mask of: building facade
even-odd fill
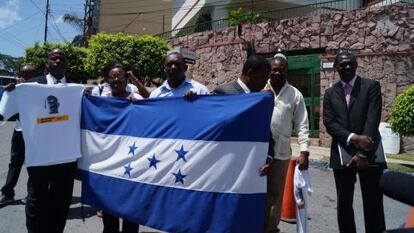
[[[170,43],[174,46],[186,47],[198,54],[198,59],[195,65],[190,66],[189,72],[193,78],[205,84],[211,89],[220,84],[233,80],[239,76],[244,62],[250,53],[256,53],[270,58],[279,48],[287,52],[289,63],[289,81],[303,93],[308,110],[311,127],[311,135],[318,139],[318,144],[329,147],[330,139],[322,123],[322,101],[325,90],[339,80],[332,67],[333,55],[340,49],[347,49],[352,51],[357,57],[359,65],[357,73],[361,76],[377,80],[381,83],[383,99],[382,121],[388,121],[389,113],[394,98],[405,89],[414,83],[414,4],[404,3],[396,3],[391,5],[369,7],[351,11],[340,11],[333,13],[309,17],[301,17],[257,24],[246,24],[241,27],[229,27],[224,29],[194,34],[189,36],[172,39]],[[414,152],[414,140],[410,138],[403,138],[402,147],[404,151]]]

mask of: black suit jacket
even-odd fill
[[[36,82],[40,84],[47,84],[47,79],[45,75],[41,76],[38,76],[30,79],[26,82]],[[73,83],[68,79],[66,77],[66,82],[69,83]]]
[[[213,93],[218,94],[238,94],[245,93],[244,89],[243,89],[237,81],[237,80],[231,82],[217,86],[213,92]],[[269,144],[268,151],[268,155],[274,158],[274,152],[273,147],[274,149],[275,142],[272,136],[271,132],[270,131]]]
[[[357,77],[352,90],[349,108],[346,104],[345,95],[341,82],[336,83],[333,87],[328,88],[325,93],[323,103],[323,122],[328,132],[332,137],[330,165],[331,168],[342,168],[338,150],[338,143],[351,154],[361,153],[367,156],[370,165],[377,165],[385,167],[385,164],[376,164],[375,161],[376,156],[375,152],[377,147],[381,141],[381,137],[378,129],[381,117],[382,106],[381,91],[380,85],[378,81]],[[347,141],[348,137],[352,132],[361,135],[366,135],[372,138],[374,142],[374,146],[373,150],[369,151],[358,150],[353,144],[347,146]]]
[[[224,84],[220,84],[222,85],[217,86],[213,92],[217,94],[230,94],[245,93],[244,89],[243,89],[237,81],[237,80]]]
[[[40,84],[47,84],[47,81],[46,76],[42,75],[44,76],[38,76],[30,79],[26,82],[36,82]]]

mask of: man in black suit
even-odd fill
[[[28,194],[26,208],[26,225],[29,233],[42,232],[63,232],[66,222],[68,212],[72,197],[74,178],[77,166],[76,161],[69,161],[59,164],[44,166],[35,166],[26,168],[29,176],[28,187]],[[68,82],[65,75],[67,63],[64,51],[60,49],[53,49],[48,55],[48,59],[46,67],[49,72],[46,76],[40,76],[29,80],[28,82],[36,82],[49,85]]]
[[[269,62],[264,58],[258,55],[254,55],[249,57],[243,66],[242,75],[236,80],[217,86],[213,92],[213,93],[218,94],[234,94],[245,93],[258,92],[262,91],[266,84],[269,78],[271,71],[271,66]],[[274,142],[270,134],[269,153],[268,158],[265,165],[260,169],[263,174],[267,172],[269,166],[268,165],[273,159],[274,155],[273,150]]]
[[[330,166],[334,171],[337,194],[337,217],[340,232],[356,232],[353,208],[354,185],[356,181],[356,173],[359,176],[363,200],[365,226],[366,232],[384,232],[385,226],[383,204],[383,195],[379,187],[379,181],[386,163],[378,163],[376,149],[381,142],[381,138],[378,129],[381,116],[382,105],[380,85],[378,81],[362,78],[356,75],[357,63],[356,59],[351,53],[344,51],[337,54],[335,59],[334,66],[339,75],[341,80],[325,91],[323,106],[323,121],[328,133],[332,136]],[[342,164],[339,151],[340,147],[353,157],[347,164]]]
[[[29,80],[28,82],[37,82],[41,84],[51,84],[68,83],[68,81],[65,76],[67,65],[66,57],[64,51],[60,49],[54,49],[48,53],[48,60],[46,66],[47,71],[49,72],[48,74],[43,76],[39,76]]]
[[[213,93],[220,94],[228,94],[243,93],[258,92],[262,90],[266,84],[269,77],[271,68],[269,62],[264,58],[260,56],[254,55],[248,58],[243,67],[242,71],[242,75],[238,79],[228,83],[217,86]]]

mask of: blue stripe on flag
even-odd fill
[[[113,215],[122,217],[132,222],[160,229],[165,231],[179,233],[225,233],[261,233],[264,229],[264,211],[266,199],[266,193],[250,194],[216,193],[195,191],[145,184],[106,176],[86,171],[80,170],[82,181],[82,202],[112,213]]]
[[[149,138],[160,138],[202,140],[215,141],[245,141],[268,142],[269,136],[269,124],[273,107],[273,98],[270,93],[254,93],[250,94],[228,95],[214,95],[198,96],[194,102],[185,101],[183,97],[161,98],[137,101],[133,103],[124,99],[88,96],[83,99],[81,128],[101,133]],[[255,122],[250,119],[259,119],[263,122]]]

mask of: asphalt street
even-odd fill
[[[316,233],[327,233],[338,232],[336,220],[336,197],[334,181],[332,171],[324,169],[311,168],[310,171],[312,179],[314,192],[311,198],[309,208],[309,223],[310,231]],[[25,226],[25,219],[24,204],[18,200],[25,197],[27,193],[26,186],[28,176],[24,166],[15,191],[17,201],[11,205],[0,208],[0,233],[14,233],[27,232]],[[85,220],[83,221],[81,216],[80,191],[80,183],[76,180],[73,195],[73,199],[65,230],[65,233],[93,233],[102,232],[102,220],[96,216],[96,211],[93,207],[84,206]],[[10,144],[13,127],[13,123],[0,123],[0,187],[4,184],[7,175],[8,165],[10,157]],[[386,223],[388,229],[397,228],[402,225],[406,217],[409,207],[398,202],[385,197],[384,202]],[[364,232],[362,203],[359,185],[359,182],[356,186],[356,190],[354,202],[354,208],[358,232]],[[296,232],[295,225],[282,222],[280,225],[282,232]],[[159,232],[159,231],[144,227],[140,227],[140,232]]]

